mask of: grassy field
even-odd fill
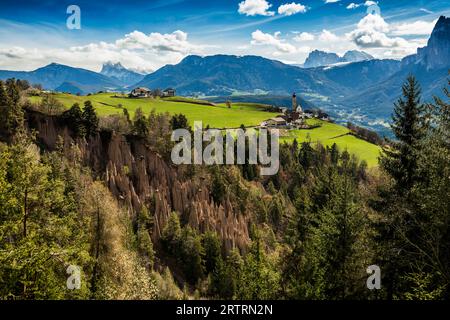
[[[218,104],[214,106],[198,104],[202,100],[192,100],[197,103],[189,103],[190,99],[180,98],[187,102],[172,101],[177,98],[161,99],[146,98],[138,99],[131,99],[124,97],[115,97],[110,93],[104,93],[88,96],[79,96],[67,94],[57,94],[56,98],[64,104],[68,108],[75,103],[82,105],[85,100],[91,100],[99,115],[119,114],[123,113],[121,106],[128,109],[132,117],[136,109],[141,108],[147,115],[153,108],[157,113],[166,112],[171,114],[184,113],[192,125],[194,121],[203,121],[204,126],[208,125],[212,128],[236,128],[243,124],[246,126],[255,126],[268,119],[273,117],[278,114],[264,111],[263,106],[256,104],[240,103],[234,103],[231,108],[227,108],[224,104]],[[31,102],[37,102],[42,98],[38,97],[30,97]]]
[[[300,142],[308,140],[314,143],[320,142],[323,146],[330,146],[336,143],[340,151],[347,150],[351,153],[356,155],[359,159],[367,161],[369,167],[373,167],[377,166],[381,148],[378,146],[357,138],[354,136],[349,134],[350,132],[347,128],[336,124],[314,119],[311,119],[306,121],[312,125],[317,124],[321,124],[321,127],[308,130],[290,130],[287,135],[280,138],[280,141],[289,143],[296,139]]]
[[[208,125],[212,128],[236,128],[243,124],[247,126],[255,126],[268,119],[278,114],[265,111],[265,106],[253,103],[233,103],[231,108],[227,108],[224,103],[212,106],[201,100],[191,100],[187,98],[178,97],[163,99],[144,98],[140,99],[129,99],[125,97],[115,97],[110,92],[88,96],[78,96],[67,94],[57,94],[56,98],[68,108],[75,103],[82,105],[84,101],[91,100],[99,115],[104,116],[112,114],[123,114],[122,108],[127,108],[132,117],[137,108],[141,108],[147,115],[153,108],[157,113],[166,112],[171,114],[184,113],[192,126],[194,121],[203,121],[203,126]],[[286,131],[286,135],[281,137],[280,141],[289,143],[296,139],[300,142],[308,140],[312,142],[319,142],[327,147],[336,142],[340,150],[347,150],[359,158],[367,161],[369,167],[377,166],[377,159],[381,149],[377,146],[350,135],[348,129],[339,125],[315,119],[311,119],[307,122],[312,125],[320,123],[320,127],[308,130],[294,130]],[[39,103],[40,97],[30,97],[31,102]]]

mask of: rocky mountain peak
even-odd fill
[[[403,60],[403,64],[410,64],[412,63],[424,65],[428,69],[438,69],[450,66],[450,18],[441,16],[437,22],[430,37],[426,47],[418,49],[417,54],[412,56],[407,57]]]
[[[144,78],[144,75],[126,68],[119,62],[109,61],[103,64],[102,69],[100,73],[106,76],[110,77],[119,81],[125,85],[129,86],[134,84],[140,81]]]

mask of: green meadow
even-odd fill
[[[90,100],[101,117],[113,114],[123,114],[123,108],[127,108],[132,117],[139,107],[147,114],[154,110],[158,113],[167,112],[171,114],[184,113],[192,126],[194,121],[202,121],[205,128],[208,124],[211,128],[238,128],[242,123],[246,126],[257,126],[263,121],[278,115],[278,113],[267,112],[264,105],[253,103],[235,103],[229,108],[224,104],[211,105],[209,102],[180,97],[176,97],[164,99],[145,98],[137,99],[130,99],[124,96],[115,96],[111,93],[103,93],[87,96],[79,96],[68,94],[55,94],[56,98],[68,108],[75,103],[82,105],[85,101]],[[377,166],[380,147],[350,135],[350,131],[345,127],[332,123],[315,119],[308,119],[308,124],[312,125],[319,124],[320,127],[304,130],[282,130],[286,134],[280,138],[281,142],[291,143],[295,138],[299,143],[308,140],[314,143],[320,143],[325,146],[330,146],[335,142],[341,151],[348,150],[351,154],[355,154],[359,159],[367,161],[369,167]],[[31,102],[36,103],[40,101],[41,97],[30,97]]]
[[[230,109],[224,104],[219,104],[212,106],[206,101],[177,97],[176,98],[160,99],[148,98],[132,99],[125,97],[114,97],[114,94],[108,93],[101,93],[88,96],[79,96],[68,94],[56,94],[56,98],[60,101],[68,108],[75,103],[82,105],[84,101],[89,100],[92,102],[98,114],[102,116],[113,114],[123,114],[122,108],[127,108],[132,117],[137,109],[141,108],[146,115],[154,109],[158,113],[167,112],[171,114],[184,113],[192,125],[194,121],[203,121],[204,126],[208,125],[212,128],[236,128],[243,124],[246,126],[254,126],[258,125],[262,122],[277,115],[277,113],[266,112],[263,105],[244,103],[240,103],[232,104]],[[30,97],[31,102],[37,102],[42,98],[38,97]]]
[[[335,143],[341,151],[348,150],[351,154],[355,154],[360,159],[366,161],[369,167],[373,167],[377,166],[381,148],[378,146],[356,137],[350,134],[350,130],[340,125],[315,119],[310,119],[306,122],[311,125],[320,124],[321,126],[317,128],[305,130],[292,130],[288,131],[287,135],[280,138],[280,141],[290,143],[296,138],[298,142],[309,141],[313,143],[320,143],[325,146],[331,146]]]

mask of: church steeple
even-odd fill
[[[293,112],[296,111],[297,107],[297,97],[295,91],[292,96],[292,110]]]

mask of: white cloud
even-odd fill
[[[360,47],[367,48],[378,48],[383,47],[387,48],[391,47],[405,47],[409,45],[406,40],[402,38],[391,38],[386,34],[390,32],[389,24],[379,15],[368,14],[358,23],[357,27],[358,28],[346,35],[356,44]]]
[[[278,12],[279,14],[288,16],[293,15],[299,13],[305,13],[307,10],[306,6],[303,5],[299,3],[297,3],[293,2],[289,4],[285,4],[281,5],[278,9]]]
[[[335,3],[341,1],[339,0],[325,0],[325,3]]]
[[[115,41],[108,43],[103,41],[80,46],[76,46],[65,48],[32,48],[14,47],[6,49],[0,48],[0,67],[5,66],[16,66],[16,69],[22,69],[25,64],[27,69],[40,67],[51,62],[55,62],[72,66],[86,68],[93,70],[99,70],[100,66],[106,61],[120,62],[127,67],[144,71],[154,70],[168,63],[177,63],[188,54],[202,54],[208,46],[195,45],[188,41],[188,34],[179,30],[169,34],[151,33],[147,35],[139,31],[134,31]]]
[[[270,4],[265,0],[245,0],[241,2],[240,1],[238,11],[240,14],[244,14],[248,16],[262,15],[265,16],[272,16],[276,13],[272,11],[267,11],[273,6]]]
[[[340,38],[335,34],[325,29],[324,29],[320,35],[319,36],[319,40],[323,42],[335,42],[340,41]]]
[[[419,10],[428,14],[434,14],[434,12],[425,8],[420,8]]]
[[[183,53],[187,53],[191,51],[194,51],[199,48],[187,41],[188,35],[184,31],[177,30],[170,34],[152,33],[147,35],[139,31],[134,31],[125,35],[125,38],[117,40],[114,45],[118,49],[129,49],[133,50],[138,49],[142,49],[151,50],[157,52],[162,52],[166,51]]]
[[[362,4],[351,3],[345,8],[350,10],[352,9],[355,9],[361,6]]]
[[[350,9],[355,9],[360,7],[363,6],[369,7],[373,5],[377,5],[378,3],[378,2],[368,0],[370,1],[366,1],[363,3],[353,3],[353,2],[349,4],[346,8],[347,9],[352,10]]]
[[[315,37],[313,34],[306,32],[302,32],[294,37],[293,40],[297,42],[312,41],[316,38]]]
[[[297,52],[297,48],[291,44],[287,43],[283,40],[279,38],[281,32],[277,32],[273,35],[267,33],[263,33],[259,29],[252,33],[252,38],[251,45],[267,45],[275,47],[279,54],[288,53],[293,53]]]
[[[437,22],[437,20],[435,20],[430,22],[422,21],[417,21],[410,23],[403,23],[397,24],[392,26],[392,34],[395,35],[399,36],[406,35],[430,35],[432,32]]]
[[[377,5],[378,3],[379,2],[372,1],[368,0],[370,1],[365,1],[364,5],[367,7],[369,7],[373,5]]]

